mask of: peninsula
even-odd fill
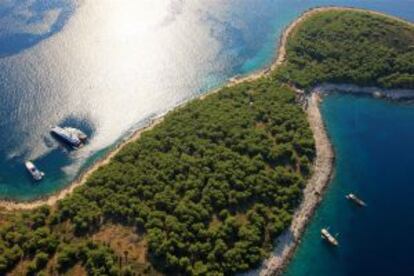
[[[293,252],[330,179],[334,157],[318,107],[319,93],[312,93],[315,86],[347,84],[380,88],[402,93],[414,88],[414,26],[402,20],[374,12],[345,8],[318,8],[307,12],[288,27],[282,36],[277,58],[271,67],[247,77],[236,79],[224,87],[175,109],[143,131],[139,131],[128,141],[120,146],[71,187],[48,199],[27,203],[2,202],[4,209],[0,216],[0,273],[40,275],[64,274],[69,275],[133,275],[133,272],[144,274],[224,275],[242,272],[258,267],[268,257],[261,274],[268,275],[279,274]]]

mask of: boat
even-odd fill
[[[70,146],[74,148],[78,148],[82,146],[83,146],[84,142],[86,141],[87,137],[83,132],[77,129],[66,127],[68,128],[64,128],[57,126],[56,126],[51,129],[52,136],[53,135],[60,140],[64,142]]]
[[[321,237],[325,240],[330,244],[334,246],[338,246],[339,244],[339,243],[335,237],[329,233],[328,229],[327,228],[323,228],[322,230],[321,228]]]
[[[88,138],[86,134],[80,130],[75,128],[69,127],[67,127],[63,129],[65,129],[65,130],[78,137],[81,141],[82,143],[86,142],[87,138]]]
[[[346,194],[346,199],[347,199],[353,202],[357,205],[361,207],[366,207],[367,205],[364,201],[357,197],[355,194],[351,193],[347,195]]]
[[[34,164],[34,163],[30,161],[26,161],[28,162],[25,162],[25,166],[29,173],[30,173],[32,177],[35,181],[39,181],[42,180],[45,174],[38,169]]]

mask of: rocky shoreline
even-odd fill
[[[53,205],[57,202],[73,192],[78,187],[84,184],[89,176],[95,171],[106,164],[126,145],[137,140],[143,132],[151,129],[163,120],[163,115],[153,121],[147,126],[138,130],[127,139],[119,145],[115,146],[114,150],[110,152],[103,158],[88,169],[75,180],[65,188],[53,194],[52,195],[29,201],[22,201],[8,200],[6,199],[0,200],[0,208],[10,211],[15,210],[30,210],[45,205]],[[297,19],[285,29],[280,39],[276,57],[270,65],[262,70],[250,74],[246,76],[236,77],[231,78],[227,84],[222,87],[233,86],[243,82],[253,81],[268,75],[286,60],[286,44],[289,36],[295,28],[307,18],[319,12],[332,9],[339,9],[337,8],[327,7],[310,9]],[[216,93],[222,89],[221,88],[215,89],[200,96],[198,98],[202,100],[211,94]],[[182,106],[181,104],[169,112],[172,112],[176,109]]]
[[[342,85],[324,84],[314,88],[308,96],[303,96],[305,109],[309,123],[314,136],[316,151],[316,156],[313,167],[313,173],[303,192],[303,201],[295,213],[290,228],[276,240],[276,246],[271,257],[265,261],[259,275],[279,275],[287,265],[300,241],[301,237],[318,205],[321,201],[325,190],[332,176],[334,160],[334,152],[325,128],[319,108],[321,96],[327,93],[338,91],[353,93],[361,93],[393,99],[401,99],[414,98],[414,91],[406,90],[390,90],[371,87],[360,87],[353,85]],[[48,197],[28,202],[20,202],[4,200],[0,201],[0,207],[9,210],[26,210],[36,208],[42,205],[53,205],[71,193],[78,187],[84,184],[90,175],[101,167],[109,163],[112,158],[126,145],[139,139],[142,133],[151,129],[164,120],[162,116],[151,122],[147,127],[138,130],[130,137],[90,168],[76,180],[62,190]],[[226,86],[231,86],[248,81],[252,81],[268,75],[286,61],[286,44],[289,37],[293,32],[306,18],[320,12],[332,10],[356,10],[352,8],[323,7],[309,10],[287,27],[281,36],[277,56],[271,65],[263,70],[251,74],[244,77],[233,77]],[[198,99],[202,99],[211,94],[220,91],[219,88],[202,95]]]
[[[313,173],[307,184],[303,193],[304,195],[302,202],[293,217],[291,225],[288,230],[283,233],[276,241],[276,246],[270,258],[264,262],[260,275],[264,276],[271,275],[280,275],[285,267],[288,263],[293,255],[296,248],[300,242],[301,237],[316,209],[323,197],[323,194],[332,176],[334,160],[334,152],[325,128],[319,108],[321,98],[319,93],[312,93],[306,99],[306,110],[308,121],[314,136],[316,151],[316,158],[313,167]]]
[[[373,96],[379,98],[383,98],[393,100],[405,100],[414,99],[414,90],[406,89],[386,89],[375,87],[363,87],[355,85],[349,84],[323,84],[319,85],[312,89],[311,93],[319,93],[323,95],[326,94],[334,93],[338,92],[343,93],[348,93],[360,95],[368,95]]]

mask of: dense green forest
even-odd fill
[[[32,259],[29,267],[30,271],[38,271],[45,267],[50,256],[57,254],[56,270],[64,271],[81,261],[86,266],[87,271],[97,275],[110,274],[115,275],[119,272],[116,259],[108,248],[87,241],[73,242],[91,236],[107,223],[119,223],[133,228],[145,235],[148,244],[150,261],[161,271],[187,274],[224,273],[228,274],[247,269],[259,263],[271,246],[273,239],[289,225],[293,211],[300,201],[301,191],[310,172],[310,166],[315,154],[313,137],[301,107],[295,103],[295,94],[291,89],[284,87],[270,79],[264,78],[255,82],[241,84],[221,91],[202,100],[196,100],[166,117],[164,122],[152,130],[144,133],[140,140],[125,147],[110,164],[93,174],[86,184],[69,197],[59,202],[57,208],[52,212],[46,207],[4,228],[0,246],[3,250],[4,260],[0,270],[5,271],[13,267],[22,257]],[[72,232],[62,237],[57,230],[62,223],[68,225]],[[102,254],[102,263],[98,264],[92,259],[97,254]]]
[[[304,22],[290,38],[287,44],[287,63],[278,76],[279,80],[291,82],[298,87],[307,89],[324,82],[337,83],[350,83],[365,86],[373,85],[388,88],[414,88],[414,26],[391,18],[359,11],[327,11],[315,15]]]
[[[167,115],[164,121],[153,129],[144,133],[140,139],[124,147],[111,162],[94,173],[82,187],[53,207],[44,207],[31,211],[11,213],[0,212],[0,275],[7,273],[15,275],[136,275],[143,274],[156,275],[160,273],[190,275],[230,275],[256,267],[268,253],[275,239],[290,224],[292,213],[301,201],[303,187],[311,173],[311,165],[315,155],[314,141],[303,110],[296,102],[295,94],[290,85],[306,88],[325,81],[380,85],[386,87],[413,87],[414,62],[414,30],[406,24],[381,16],[349,11],[330,11],[316,14],[305,21],[288,41],[288,61],[269,76],[224,88],[202,100],[195,100]]]

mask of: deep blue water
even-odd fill
[[[270,63],[275,54],[275,44],[283,28],[308,8],[327,4],[354,6],[379,10],[408,19],[414,19],[414,0],[357,1],[353,0],[216,0],[208,1],[162,0],[158,1],[112,0],[89,1],[79,0],[7,0],[0,3],[0,198],[29,199],[49,194],[65,186],[86,167],[131,131],[144,124],[150,118],[167,111],[183,101],[222,84],[231,76],[250,73]],[[81,151],[69,152],[52,140],[48,133],[51,125],[64,124],[78,126],[91,135],[90,143]],[[34,186],[21,164],[28,159],[34,160],[47,175],[45,181]]]
[[[25,0],[23,1],[3,1],[0,4],[0,22],[2,26],[0,28],[0,57],[16,54],[27,48],[31,47],[61,30],[66,23],[75,8],[75,2],[68,0],[50,0],[46,1],[40,0],[31,1]],[[47,21],[47,13],[52,10],[58,10],[57,15],[52,22],[47,22],[48,28],[43,30],[39,25],[33,29],[32,27]]]
[[[222,84],[230,77],[255,71],[270,63],[275,54],[275,44],[284,27],[308,8],[326,5],[342,5],[373,9],[414,21],[414,0],[214,0],[208,1],[154,0],[7,0],[0,3],[0,198],[30,199],[49,194],[65,186],[82,171],[131,131],[146,124],[148,119],[169,110],[181,102]],[[414,275],[412,251],[414,243],[410,235],[414,225],[413,214],[414,172],[411,168],[414,160],[414,107],[367,98],[340,95],[325,98],[322,109],[337,154],[336,175],[289,268],[287,275]],[[69,151],[52,140],[48,133],[50,125],[63,124],[77,126],[92,136],[89,144],[80,151]],[[44,181],[35,185],[25,173],[22,162],[32,158],[47,175]],[[319,238],[319,228],[328,225],[340,235],[341,246],[335,250],[326,246]],[[368,202],[369,208],[357,209],[343,198],[347,192],[357,192]]]
[[[388,102],[372,98],[347,95],[331,95],[324,99],[321,109],[330,136],[336,152],[336,172],[322,203],[306,232],[302,242],[286,274],[290,276],[315,275],[414,275],[413,256],[414,240],[412,239],[414,223],[414,187],[413,183],[414,175],[413,165],[414,161],[414,105]],[[334,249],[320,239],[320,229],[330,225],[331,232],[339,234],[340,247]],[[343,197],[351,191],[361,196],[368,204],[368,208],[357,208]]]

